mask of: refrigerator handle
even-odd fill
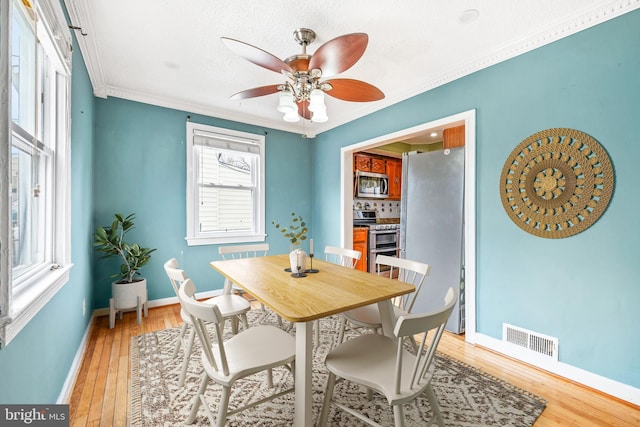
[[[407,212],[408,166],[408,153],[402,153],[402,172],[401,179],[402,185],[401,189],[400,214],[400,258],[406,259],[406,230]]]

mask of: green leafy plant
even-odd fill
[[[297,216],[295,212],[291,212],[291,224],[287,227],[282,226],[278,223],[274,221],[271,221],[275,228],[280,230],[283,235],[295,246],[300,246],[302,241],[306,240],[306,234],[308,230],[302,216],[298,215]]]
[[[113,222],[110,226],[101,227],[97,227],[94,236],[94,246],[98,252],[105,253],[101,258],[119,257],[122,261],[119,274],[115,274],[111,276],[113,278],[120,277],[119,283],[130,283],[135,281],[134,276],[139,274],[138,270],[149,262],[151,257],[150,254],[157,249],[141,247],[138,243],[131,244],[124,241],[125,237],[128,231],[134,228],[134,224],[135,214],[131,214],[125,217],[121,214],[117,213]]]

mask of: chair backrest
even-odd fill
[[[223,260],[229,259],[246,258],[261,256],[267,255],[269,248],[269,243],[262,243],[260,244],[241,245],[225,246],[220,246],[218,250],[219,254],[221,255]]]
[[[222,332],[222,327],[223,317],[217,305],[198,301],[194,297],[196,289],[191,279],[186,279],[181,285],[178,292],[178,297],[183,308],[191,318],[195,330],[201,345],[203,356],[206,357],[210,365],[217,371],[222,371],[224,375],[228,375],[229,371]],[[218,344],[214,347],[212,344],[209,332],[206,326],[207,323],[213,324],[215,328],[215,338]]]
[[[390,268],[388,272],[392,278],[397,270],[398,280],[414,285],[417,289],[412,293],[408,294],[398,298],[394,301],[397,306],[410,313],[424,281],[430,270],[429,264],[411,260],[383,255],[376,256],[376,268],[379,275],[382,273],[382,266],[386,266]],[[385,270],[385,275],[388,273]]]
[[[331,246],[326,246],[324,251],[326,261],[329,262],[351,268],[354,268],[361,256],[361,252],[356,250]]]
[[[405,384],[403,388],[410,389],[423,386],[428,375],[433,375],[434,369],[433,363],[436,350],[448,319],[456,303],[457,295],[453,288],[449,288],[444,298],[444,303],[442,307],[432,312],[423,314],[411,314],[399,317],[394,328],[394,334],[398,339],[398,347],[395,370],[395,392],[399,394],[403,387],[402,383],[403,359],[403,351],[405,340],[413,340],[415,335],[420,335],[418,351],[412,367],[409,385]],[[409,368],[405,365],[404,369]]]
[[[177,260],[175,258],[171,258],[171,259],[165,262],[164,267],[166,273],[172,285],[177,297],[179,290],[180,286],[188,277],[184,270],[180,269],[179,268]]]

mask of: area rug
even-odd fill
[[[195,350],[190,362],[184,387],[177,386],[183,353],[172,359],[178,327],[133,337],[131,343],[131,426],[183,426],[189,412],[202,375],[199,347]],[[473,427],[482,426],[531,426],[545,408],[545,401],[538,397],[438,352],[436,359],[436,374],[432,382],[447,426]],[[294,395],[289,394],[232,416],[227,420],[227,426],[289,426],[293,424]],[[313,419],[317,421],[321,410],[327,373],[323,363],[326,353],[333,347],[337,337],[337,317],[331,317],[320,321],[321,343],[314,347],[313,374]],[[367,402],[365,390],[344,381],[335,388],[335,395],[350,406],[371,416],[384,426],[393,426],[393,413],[383,397],[374,393],[373,400]],[[231,396],[230,407],[253,401],[274,391],[265,387],[265,375],[259,374],[251,378],[238,381]],[[432,412],[427,400],[420,398],[417,403],[404,405],[408,426],[423,426],[430,419]],[[364,424],[343,411],[332,408],[329,426],[358,426]],[[284,369],[276,369],[273,380],[276,391],[288,388],[293,384],[292,375]],[[207,400],[214,413],[221,389],[216,385],[210,384],[206,392]],[[209,421],[202,406],[194,425],[209,425]],[[264,314],[259,310],[250,310],[249,323],[257,321]],[[262,322],[277,325],[274,315],[266,317]],[[296,329],[285,325],[291,333]]]

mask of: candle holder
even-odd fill
[[[306,277],[306,272],[301,272],[301,267],[302,266],[298,265],[298,270],[296,273],[292,273],[291,276],[296,278],[305,277]]]
[[[306,273],[318,273],[319,271],[318,269],[314,269],[313,266],[313,262],[314,254],[312,253],[309,254],[310,260],[310,268],[305,270]]]

